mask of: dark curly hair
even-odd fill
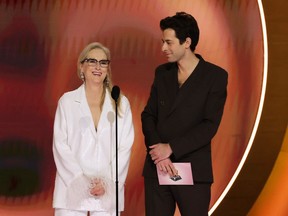
[[[160,22],[160,27],[162,31],[163,31],[169,28],[174,30],[177,38],[179,39],[181,45],[184,43],[187,37],[191,38],[192,42],[190,46],[191,51],[194,52],[199,40],[199,30],[197,22],[193,16],[184,12],[177,12],[175,16],[163,18]]]

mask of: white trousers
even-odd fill
[[[55,210],[55,214],[53,215],[58,216],[86,216],[88,215],[88,211],[80,211],[64,209],[60,209],[56,208]],[[115,212],[111,213],[107,212],[102,212],[90,211],[90,216],[116,216],[116,214]],[[120,212],[118,215],[120,216]]]

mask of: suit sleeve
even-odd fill
[[[121,103],[122,101],[123,106],[121,107],[125,108],[123,114],[123,118],[122,127],[118,129],[120,133],[119,140],[119,150],[118,148],[119,156],[119,167],[119,180],[123,185],[125,181],[127,176],[130,159],[132,144],[133,146],[134,136],[134,129],[132,117],[132,114],[129,102],[127,98],[123,97]]]
[[[141,115],[142,126],[142,130],[145,138],[145,143],[147,150],[151,145],[162,142],[159,136],[157,131],[158,111],[158,104],[157,83],[157,71],[156,69],[155,77],[150,91],[150,95],[148,99],[147,103]]]
[[[54,124],[53,147],[53,153],[54,159],[57,169],[58,174],[67,187],[78,177],[83,173],[81,168],[78,164],[74,156],[73,155],[69,145],[68,144],[68,136],[67,119],[66,114],[61,100],[60,98],[58,105],[55,116]]]

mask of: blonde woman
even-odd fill
[[[89,211],[90,216],[109,216],[116,215],[115,201],[116,199],[115,182],[116,176],[115,157],[116,153],[115,128],[115,103],[111,96],[111,89],[112,85],[111,78],[110,55],[110,50],[98,42],[94,42],[85,47],[79,56],[77,63],[78,69],[78,76],[84,83],[76,90],[65,93],[59,100],[54,123],[53,152],[55,162],[57,169],[53,201],[53,208],[55,208],[55,216],[86,216]],[[119,161],[118,165],[119,191],[119,212],[124,210],[124,185],[128,170],[131,150],[134,138],[134,130],[131,111],[129,101],[124,95],[120,94],[118,102],[119,111],[118,120],[118,153]]]

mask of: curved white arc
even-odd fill
[[[247,147],[239,164],[234,174],[224,190],[220,196],[214,204],[209,211],[209,215],[213,215],[212,214],[222,201],[232,186],[240,172],[246,160],[251,148],[258,128],[263,109],[264,102],[266,90],[267,81],[268,67],[268,49],[267,32],[265,19],[263,7],[262,2],[261,0],[257,0],[259,9],[262,27],[263,39],[264,56],[264,60],[263,77],[261,94],[260,99],[259,106],[254,126],[248,143]]]

